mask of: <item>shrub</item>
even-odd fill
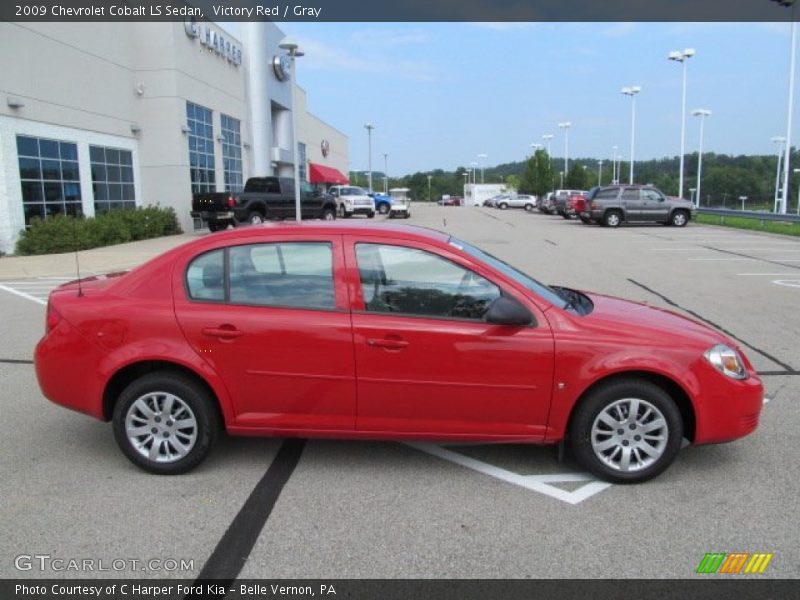
[[[95,218],[82,218],[60,215],[43,220],[38,218],[32,220],[28,229],[22,231],[15,252],[21,255],[47,254],[68,252],[182,233],[174,209],[149,206],[132,209],[115,210],[99,215]]]

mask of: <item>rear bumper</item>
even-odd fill
[[[190,215],[194,218],[199,218],[205,221],[218,221],[233,220],[235,216],[233,211],[191,211]]]

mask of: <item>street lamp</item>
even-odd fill
[[[634,158],[635,136],[635,97],[641,90],[641,86],[629,86],[621,89],[621,93],[630,97],[632,102],[631,107],[631,131],[630,154],[630,168],[629,183],[633,185],[634,179]]]
[[[568,131],[571,126],[571,122],[563,122],[558,124],[558,127],[564,130],[565,140],[564,163],[564,172],[568,173],[569,169],[568,160]],[[563,180],[562,182],[562,190],[563,188]]]
[[[431,184],[432,176],[430,175],[427,176],[428,184],[429,198],[429,202],[431,202]]]
[[[291,86],[292,103],[291,118],[292,138],[293,150],[292,154],[293,158],[294,191],[295,199],[295,215],[298,222],[302,220],[301,209],[301,198],[299,176],[299,151],[296,130],[296,108],[294,99],[295,77],[295,62],[297,57],[301,57],[305,54],[300,50],[297,42],[285,37],[278,47],[286,51],[290,59],[290,77],[289,82]]]
[[[612,148],[612,184],[617,184],[618,182],[617,162],[618,154],[618,145],[613,145]]]
[[[560,189],[564,189],[564,171],[560,171],[559,173],[560,177]]]
[[[368,187],[370,192],[372,192],[372,174],[371,151],[371,132],[376,127],[371,123],[367,123],[363,126],[367,129],[368,135]]]
[[[488,158],[488,154],[482,153],[477,155],[478,159],[480,160],[481,178],[481,182],[483,185],[484,181],[484,159]]]
[[[778,201],[780,181],[781,163],[783,152],[783,145],[786,141],[786,138],[782,136],[775,136],[771,138],[772,142],[777,144],[778,148],[777,153],[777,161],[774,200],[773,212],[778,212]]]
[[[670,60],[682,63],[683,67],[682,101],[681,124],[681,139],[679,175],[679,197],[683,199],[684,169],[685,139],[685,123],[686,101],[687,77],[687,71],[688,59],[695,55],[696,51],[691,48],[687,48],[682,51],[673,51],[669,53],[668,58]]]
[[[384,169],[384,195],[388,195],[388,153],[383,153],[385,166]]]
[[[702,164],[703,149],[704,127],[705,118],[713,113],[707,109],[696,109],[692,111],[693,116],[700,117],[700,139],[698,159],[698,163],[697,182],[696,187],[697,193],[695,205],[699,208],[701,200],[701,186]]]
[[[551,141],[554,137],[553,134],[544,134],[542,138],[547,144],[548,162],[550,165],[551,149]]]
[[[603,160],[599,160],[598,163],[598,185],[599,187],[602,183],[602,170]]]
[[[796,48],[796,41],[797,33],[795,17],[795,4],[794,0],[772,0],[784,7],[791,7],[791,30],[790,57],[788,99],[787,121],[785,147],[783,190],[781,196],[781,207],[780,212],[786,215],[788,202],[789,175],[791,152],[791,134],[793,110]],[[776,208],[775,212],[778,212],[776,200]]]
[[[470,165],[472,168],[472,180],[473,184],[477,184],[477,167],[479,166],[477,162],[471,162]]]

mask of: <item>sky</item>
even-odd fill
[[[368,159],[366,122],[374,123],[372,169],[383,170],[383,154],[387,152],[390,177],[439,168],[449,170],[479,162],[478,154],[488,154],[483,163],[488,166],[525,159],[544,134],[553,134],[552,156],[564,156],[564,136],[557,123],[569,121],[569,156],[611,159],[614,144],[626,161],[630,156],[631,99],[621,94],[622,86],[641,85],[642,91],[636,98],[636,160],[677,156],[680,150],[682,65],[666,58],[670,51],[693,47],[697,54],[688,61],[686,153],[698,150],[700,119],[691,115],[693,108],[711,109],[705,128],[703,151],[731,154],[768,154],[777,151],[771,137],[786,134],[790,29],[788,23],[622,23],[278,23],[283,32],[298,41],[306,55],[297,61],[297,83],[308,92],[308,110],[349,136],[350,170],[367,170]]]

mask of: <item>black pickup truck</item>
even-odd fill
[[[254,177],[248,179],[241,193],[215,192],[194,193],[192,201],[192,217],[201,218],[206,221],[210,230],[215,231],[227,228],[227,226],[245,223],[258,224],[270,219],[295,219],[295,203],[294,182],[293,178],[277,177]],[[303,218],[319,218],[327,220],[335,219],[336,205],[335,200],[316,191],[308,184],[301,184],[301,214]]]

